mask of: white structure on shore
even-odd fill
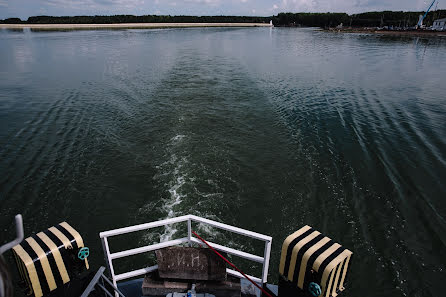
[[[446,30],[446,18],[442,18],[444,19],[438,19],[434,21],[432,28],[433,30],[437,30],[441,31]]]

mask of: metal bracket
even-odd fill
[[[5,252],[21,242],[24,238],[23,224],[23,220],[21,214],[19,214],[15,216],[16,230],[16,239],[15,239],[12,241],[1,246],[0,247],[0,256]]]

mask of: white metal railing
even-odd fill
[[[102,232],[100,234],[106,262],[114,285],[117,286],[117,282],[123,280],[140,276],[153,271],[157,270],[158,266],[156,265],[116,275],[114,271],[113,260],[120,258],[126,257],[157,250],[163,248],[187,243],[190,245],[193,243],[204,245],[200,240],[192,236],[192,222],[196,222],[206,224],[217,228],[235,233],[259,240],[265,243],[264,253],[263,257],[234,249],[214,243],[209,243],[214,249],[233,255],[262,264],[262,274],[260,278],[252,276],[248,276],[256,282],[262,285],[266,283],[268,274],[272,237],[261,234],[218,222],[192,215],[186,215],[184,216],[167,219],[123,228]],[[122,251],[113,253],[110,253],[108,238],[114,236],[145,230],[177,223],[186,222],[188,231],[187,237]],[[231,275],[240,278],[244,277],[240,273],[234,270],[227,269],[227,273]]]

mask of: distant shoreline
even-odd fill
[[[41,30],[66,30],[99,29],[147,29],[170,28],[182,28],[205,27],[270,27],[270,23],[116,23],[112,24],[0,24],[0,29],[25,29],[25,28]]]
[[[383,35],[404,36],[430,37],[442,36],[446,36],[446,31],[441,31],[419,30],[378,30],[374,28],[332,28],[323,30],[336,33],[357,33],[378,34]]]

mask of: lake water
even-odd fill
[[[280,248],[285,237],[308,223],[354,252],[345,296],[443,296],[446,268],[446,40],[321,32],[313,29],[261,28],[204,28],[188,29],[46,32],[0,30],[0,243],[13,237],[13,218],[16,213],[23,213],[26,236],[66,220],[81,233],[92,250],[91,263],[95,268],[103,264],[102,251],[98,235],[99,231],[191,213],[273,236],[270,281],[277,281]],[[207,239],[258,254],[264,253],[262,246],[198,225],[198,232]],[[116,250],[181,236],[182,227],[174,227],[135,235],[129,241],[116,243]],[[234,262],[250,273],[260,275],[259,269],[233,257]],[[124,261],[121,270],[125,270],[134,264]]]

